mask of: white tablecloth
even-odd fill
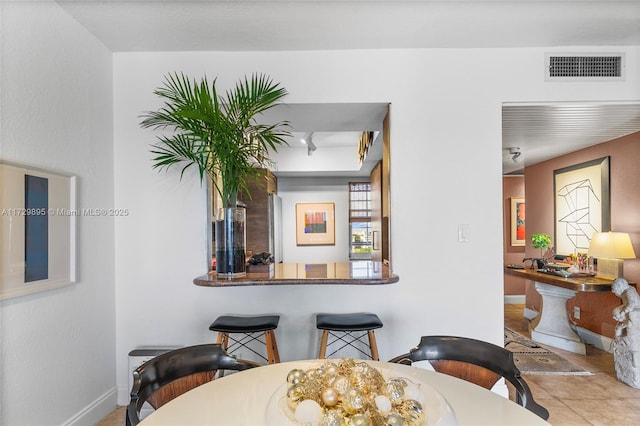
[[[278,417],[275,395],[284,391],[288,371],[297,368],[308,369],[321,364],[321,359],[274,364],[231,374],[196,388],[167,403],[144,419],[141,424],[145,426],[208,425],[289,425],[286,416]],[[536,415],[515,403],[495,393],[465,381],[421,368],[382,362],[367,361],[371,365],[381,370],[386,377],[405,377],[423,385],[428,398],[424,406],[428,416],[427,424],[489,425],[543,425],[547,423]]]

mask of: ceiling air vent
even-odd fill
[[[624,80],[624,58],[623,54],[616,53],[614,54],[584,54],[568,55],[546,54],[545,63],[545,80],[550,81],[620,81]]]

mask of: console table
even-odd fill
[[[279,263],[268,265],[249,266],[246,276],[237,278],[218,278],[215,271],[193,279],[194,284],[201,286],[218,287],[264,285],[377,285],[390,284],[399,281],[398,275],[392,273],[387,265],[382,262],[372,261],[355,261],[351,262],[319,263]]]
[[[505,268],[505,272],[511,275],[534,281],[536,290],[542,297],[542,305],[541,310],[531,331],[531,338],[535,341],[579,354],[586,354],[586,348],[580,337],[571,327],[565,303],[579,292],[610,292],[613,280],[590,276],[565,278],[560,276],[539,272],[535,269],[517,269]]]

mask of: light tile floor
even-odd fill
[[[617,380],[612,354],[587,344],[587,356],[576,354],[551,347],[549,349],[593,373],[587,376],[523,375],[529,385],[537,402],[549,409],[550,415],[548,422],[555,426],[568,425],[600,425],[604,426],[619,425],[640,425],[640,389],[635,389]],[[519,304],[505,305],[505,325],[530,338],[528,321],[523,317],[524,306]]]
[[[640,425],[640,391],[618,381],[616,377],[612,354],[587,344],[587,356],[580,355],[550,347],[549,349],[593,373],[589,376],[524,375],[537,401],[550,411],[549,423],[555,426],[576,426],[580,425],[623,426]],[[523,317],[524,305],[518,304],[505,305],[505,325],[525,336],[530,337],[528,321]],[[124,407],[119,407],[100,422],[97,426],[124,426]]]

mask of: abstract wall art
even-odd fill
[[[75,204],[76,178],[68,174],[6,162],[1,162],[0,170],[0,299],[15,297],[52,289],[75,282],[76,259],[75,248],[77,210]]]
[[[297,245],[335,245],[335,203],[296,203],[296,241]]]
[[[587,252],[593,233],[610,230],[610,199],[609,176],[609,156],[556,170],[554,172],[555,226],[555,254],[564,255],[580,252]]]

